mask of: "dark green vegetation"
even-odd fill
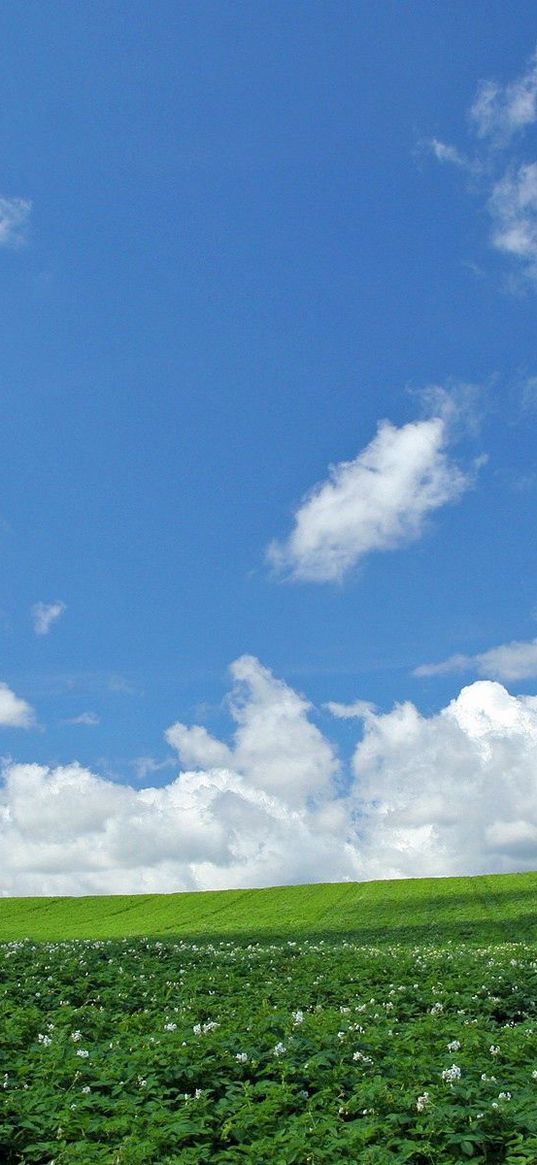
[[[203,943],[133,939],[116,942],[9,943],[0,948],[0,1017],[3,1032],[0,1071],[0,1160],[7,1165],[199,1165],[401,1165],[459,1165],[464,1162],[534,1165],[537,1160],[537,948],[532,944],[361,945],[340,939],[259,944]]]
[[[0,1162],[4,1165],[287,1165],[459,1165],[466,1161],[496,1165],[537,1165],[537,873],[499,876],[311,886],[195,894],[0,900],[0,948]]]
[[[507,875],[296,886],[267,889],[157,895],[143,895],[72,898],[0,898],[0,939],[30,938],[43,941],[71,938],[120,938],[134,936],[173,936],[213,938],[296,938],[300,936],[345,935],[361,942],[467,939],[487,942],[514,939],[537,940],[537,873]]]

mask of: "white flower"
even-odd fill
[[[76,1053],[77,1056],[81,1058],[85,1058],[89,1057],[89,1051],[88,1051],[84,1049],[78,1049]]]
[[[78,1030],[71,1033],[71,1038],[74,1042],[78,1042],[82,1039],[82,1035],[80,1031]]]
[[[304,1014],[302,1010],[299,1009],[292,1013],[295,1026],[296,1025],[301,1025],[304,1021]]]
[[[243,1052],[240,1052],[235,1055],[235,1060],[240,1063],[244,1063],[248,1062],[248,1057],[247,1053]]]
[[[444,1009],[442,1003],[436,1002],[430,1009],[430,1014],[434,1016],[442,1013]]]
[[[198,1023],[193,1026],[193,1032],[196,1036],[201,1035],[202,1031],[202,1027],[200,1023]]]
[[[203,1093],[203,1089],[196,1088],[195,1090],[194,1097],[196,1100],[200,1099]]]
[[[501,1053],[500,1052],[500,1047],[497,1045],[492,1044],[489,1049],[491,1055],[496,1056]]]
[[[89,1094],[91,1091],[91,1087],[87,1085],[82,1087],[81,1092],[84,1094]]]
[[[511,1093],[508,1091],[503,1091],[499,1093],[498,1098],[500,1100],[511,1100]]]
[[[177,1028],[177,1024],[173,1022],[168,1022],[170,1023],[165,1024],[164,1029],[166,1031],[174,1032]]]
[[[448,1043],[447,1047],[448,1051],[453,1052],[457,1052],[461,1047],[460,1041],[456,1039]]]
[[[361,1062],[365,1064],[369,1064],[373,1063],[372,1058],[362,1053],[362,1052],[358,1050],[353,1053],[353,1061],[357,1061]]]
[[[50,1036],[39,1033],[37,1037],[38,1042],[44,1046],[48,1046],[53,1042]]]
[[[461,1069],[456,1065],[452,1065],[451,1067],[442,1071],[442,1079],[446,1082],[452,1083],[455,1079],[456,1080],[460,1079],[461,1075]]]
[[[425,1110],[429,1102],[429,1093],[425,1091],[422,1095],[418,1096],[416,1103],[416,1108],[419,1113]]]
[[[285,1055],[287,1049],[285,1045],[281,1041],[276,1044],[273,1050],[273,1054],[277,1056]]]

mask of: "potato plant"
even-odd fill
[[[340,939],[253,943],[128,939],[121,941],[10,942],[0,946],[1,1070],[0,1160],[8,1165],[202,1165],[332,1165],[344,1161],[367,1165],[458,1165],[465,1161],[534,1165],[537,1160],[537,947],[520,943],[475,947],[463,944],[366,946]]]

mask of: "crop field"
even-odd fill
[[[4,941],[0,945],[0,1162],[4,1165],[286,1165],[459,1165],[463,1162],[537,1165],[537,1009],[536,874],[497,877],[283,888],[278,890],[134,898],[3,900],[0,905]],[[152,936],[137,931],[143,921],[157,932]]]
[[[1,1162],[40,1165],[154,1165],[194,1165],[204,1162],[226,1165],[330,1165],[341,1162],[375,1165],[481,1162],[536,1165],[537,1157],[537,950],[532,944],[360,945],[348,940],[236,944],[135,939],[122,941],[12,942],[1,947],[2,1039],[0,1153]]]
[[[514,939],[537,940],[537,873],[314,885],[196,893],[50,898],[0,898],[0,940],[27,938],[43,941],[71,938],[117,938],[141,936],[204,938],[293,938],[317,935],[350,936],[361,943],[440,939],[495,941]]]

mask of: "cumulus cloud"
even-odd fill
[[[459,671],[475,671],[478,675],[490,678],[504,680],[509,682],[537,677],[537,639],[529,641],[515,641],[494,647],[484,652],[473,655],[455,654],[443,662],[421,665],[415,669],[413,675],[426,677],[453,673]]]
[[[520,157],[518,139],[537,122],[537,53],[533,53],[528,69],[521,77],[504,86],[492,81],[481,81],[469,113],[470,128],[478,140],[477,152],[470,160],[453,146],[434,138],[430,143],[431,152],[440,163],[448,162],[468,171],[481,180],[476,187],[483,192],[492,224],[490,238],[491,246],[516,262],[518,270],[528,282],[537,282],[537,164],[534,160]]]
[[[20,245],[26,239],[26,231],[31,211],[31,202],[18,198],[0,198],[0,246],[13,247]]]
[[[537,861],[537,764],[537,697],[513,697],[498,683],[480,680],[466,688],[440,713],[426,719],[408,702],[385,715],[368,719],[354,758],[355,789],[359,794],[361,810],[362,859],[370,877],[466,874],[534,868]]]
[[[449,456],[447,450],[450,440],[450,423],[447,416],[441,415],[397,427],[386,421],[380,423],[376,437],[351,461],[341,462],[331,467],[328,479],[315,486],[304,499],[295,514],[293,531],[284,542],[273,541],[267,551],[267,559],[277,570],[296,580],[318,582],[339,581],[367,555],[374,551],[394,550],[420,538],[430,513],[447,503],[456,501],[473,482],[473,477],[463,471]]]
[[[35,633],[41,637],[48,634],[53,624],[59,619],[66,609],[66,604],[60,600],[50,603],[38,602],[32,606],[31,611]]]
[[[9,728],[14,727],[29,728],[35,723],[35,716],[32,708],[26,701],[16,696],[6,683],[0,682],[0,727],[5,727]]]
[[[230,700],[230,709],[236,725],[233,744],[231,748],[212,737],[201,726],[187,727],[179,722],[166,731],[166,739],[178,752],[182,764],[203,767],[228,767],[246,777],[251,785],[272,795],[284,795],[288,804],[299,805],[308,799],[324,797],[330,789],[330,782],[338,767],[335,752],[309,718],[311,706],[307,700],[274,676],[254,657],[246,655],[234,662],[230,670],[234,685]]]
[[[117,784],[77,764],[51,768],[43,765],[6,763],[0,788],[0,894],[68,894],[186,890],[426,875],[454,875],[536,868],[537,860],[537,696],[514,697],[498,682],[477,680],[439,712],[427,718],[410,702],[380,714],[367,702],[332,706],[360,719],[354,756],[344,782],[334,746],[315,726],[309,701],[276,678],[254,658],[246,656],[233,664],[230,706],[235,724],[230,745],[199,731],[200,726],[173,725],[167,733],[180,757],[197,757],[196,766],[183,769],[167,785],[141,788]],[[213,763],[226,755],[227,765]]]

